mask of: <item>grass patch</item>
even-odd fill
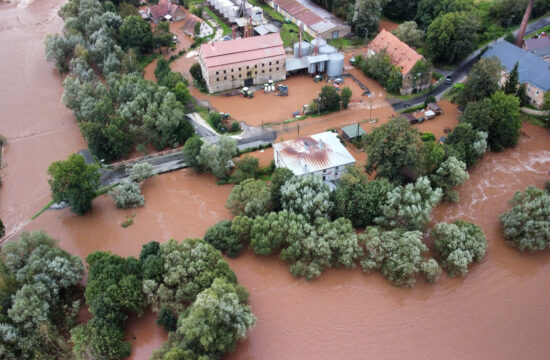
[[[413,112],[415,111],[424,109],[424,104],[419,104],[419,105],[405,109],[405,110],[400,111],[400,113],[408,113]]]
[[[443,78],[443,75],[439,73],[434,71],[432,74],[432,77],[437,80],[441,80],[439,79]]]
[[[158,54],[146,54],[144,55],[139,55],[138,58],[138,62],[140,65],[142,69],[143,69],[151,63],[156,59],[162,55]]]
[[[540,116],[529,114],[522,112],[520,112],[520,118],[523,122],[527,122],[533,125],[541,127],[548,127],[548,123],[545,121],[545,117],[544,116]]]
[[[221,19],[208,7],[204,7],[203,9],[208,13],[210,17],[214,19],[222,29],[223,31],[223,35],[227,35],[232,33],[232,29]]]
[[[355,39],[339,38],[337,39],[330,39],[328,40],[328,44],[340,50],[345,50],[363,45],[364,43],[364,39],[357,38]]]

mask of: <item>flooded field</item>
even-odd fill
[[[450,279],[442,277],[435,286],[419,281],[415,288],[406,290],[394,288],[378,274],[365,275],[359,270],[329,270],[312,283],[292,278],[285,263],[276,257],[256,257],[249,250],[238,258],[229,260],[240,281],[251,293],[250,301],[258,320],[256,326],[228,359],[425,359],[429,358],[454,359],[545,359],[550,349],[547,335],[550,331],[550,251],[533,255],[522,254],[506,246],[500,235],[498,215],[507,209],[506,201],[518,190],[550,180],[550,131],[525,124],[519,147],[498,153],[489,153],[471,171],[471,177],[459,190],[461,202],[440,205],[433,214],[433,222],[463,219],[479,224],[487,235],[489,247],[484,261],[472,267],[466,278]],[[50,163],[86,147],[74,118],[61,102],[61,81],[53,66],[44,60],[43,41],[45,34],[60,31],[62,20],[55,15],[63,0],[42,0],[24,5],[0,3],[0,52],[9,56],[0,57],[0,132],[8,137],[3,160],[8,164],[0,194],[0,215],[10,232],[43,229],[61,241],[61,246],[83,258],[94,250],[108,250],[123,256],[138,255],[142,244],[153,240],[162,241],[202,236],[208,227],[232,216],[223,206],[232,186],[216,186],[213,176],[182,170],[146,180],[143,187],[147,205],[137,210],[118,210],[107,195],[94,200],[92,213],[82,217],[75,216],[69,210],[47,211],[30,223],[28,219],[50,199],[46,170]],[[125,338],[133,344],[132,360],[144,360],[166,340],[166,333],[154,323],[154,315],[147,311],[142,318],[130,318]],[[300,122],[300,134],[309,134],[367,119],[371,116],[369,103],[359,103],[342,112]],[[441,102],[445,115],[418,126],[421,131],[430,131],[438,136],[445,126],[456,124],[456,108],[452,104]],[[394,111],[382,101],[372,108],[372,117],[386,122]],[[276,127],[283,139],[297,136],[297,123]],[[272,157],[272,149],[256,154],[264,166]],[[270,118],[259,106],[253,121]],[[135,223],[126,229],[119,225],[130,216]],[[363,128],[368,131],[377,124],[363,123]]]

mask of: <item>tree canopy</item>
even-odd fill
[[[153,36],[151,29],[150,24],[138,15],[131,15],[124,18],[122,25],[120,28],[120,35],[122,44],[126,47],[135,47],[141,50],[146,50],[151,48]]]
[[[247,179],[234,187],[226,203],[226,207],[235,215],[245,215],[251,217],[255,217],[267,213],[271,206],[271,192],[266,182],[261,180]]]
[[[92,201],[96,196],[96,191],[100,184],[99,180],[100,176],[97,165],[86,165],[83,157],[78,154],[71,154],[66,161],[58,161],[51,164],[48,169],[49,181],[53,201],[58,203],[62,202],[66,202],[70,205],[73,212],[78,215],[83,215],[92,209]]]
[[[482,58],[473,66],[468,76],[463,89],[459,97],[459,101],[463,104],[474,101],[479,101],[491,96],[500,88],[498,84],[501,77],[501,72],[502,66],[500,62],[497,58]]]
[[[298,177],[293,177],[287,180],[281,188],[281,203],[283,209],[302,215],[307,219],[312,222],[317,218],[322,217],[327,217],[331,208],[331,203],[329,199],[330,195],[330,191],[328,187],[323,181],[321,177],[317,175],[305,175]]]

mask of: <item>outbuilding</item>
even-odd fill
[[[366,135],[366,133],[359,123],[355,124],[349,125],[348,126],[342,127],[342,135],[345,140],[349,142],[357,138],[361,138],[364,135]]]

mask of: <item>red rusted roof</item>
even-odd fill
[[[274,0],[274,3],[283,9],[288,13],[311,28],[318,33],[322,33],[331,29],[337,26],[347,26],[343,21],[317,5],[309,1],[285,0]]]
[[[283,47],[283,43],[278,32],[266,35],[244,38],[206,44],[201,45],[200,50],[205,61],[206,67],[210,69],[212,68],[236,64],[250,63],[258,60],[272,58],[276,56],[285,56],[285,52]]]
[[[336,134],[330,132],[326,132],[310,136],[300,137],[295,139],[273,144],[275,156],[283,166],[291,170],[295,175],[301,175],[320,171],[338,166],[344,166],[356,162],[353,157],[339,141]]]
[[[174,16],[174,15],[178,9],[178,5],[172,4],[171,1],[167,0],[160,0],[157,4],[150,7],[149,8],[151,17],[158,19],[160,19],[167,15],[169,15]]]
[[[404,75],[409,73],[415,65],[417,61],[422,59],[423,57],[394,35],[383,28],[380,32],[372,41],[368,46],[368,48],[376,53],[383,51],[389,56],[392,64],[400,69],[401,73]]]

